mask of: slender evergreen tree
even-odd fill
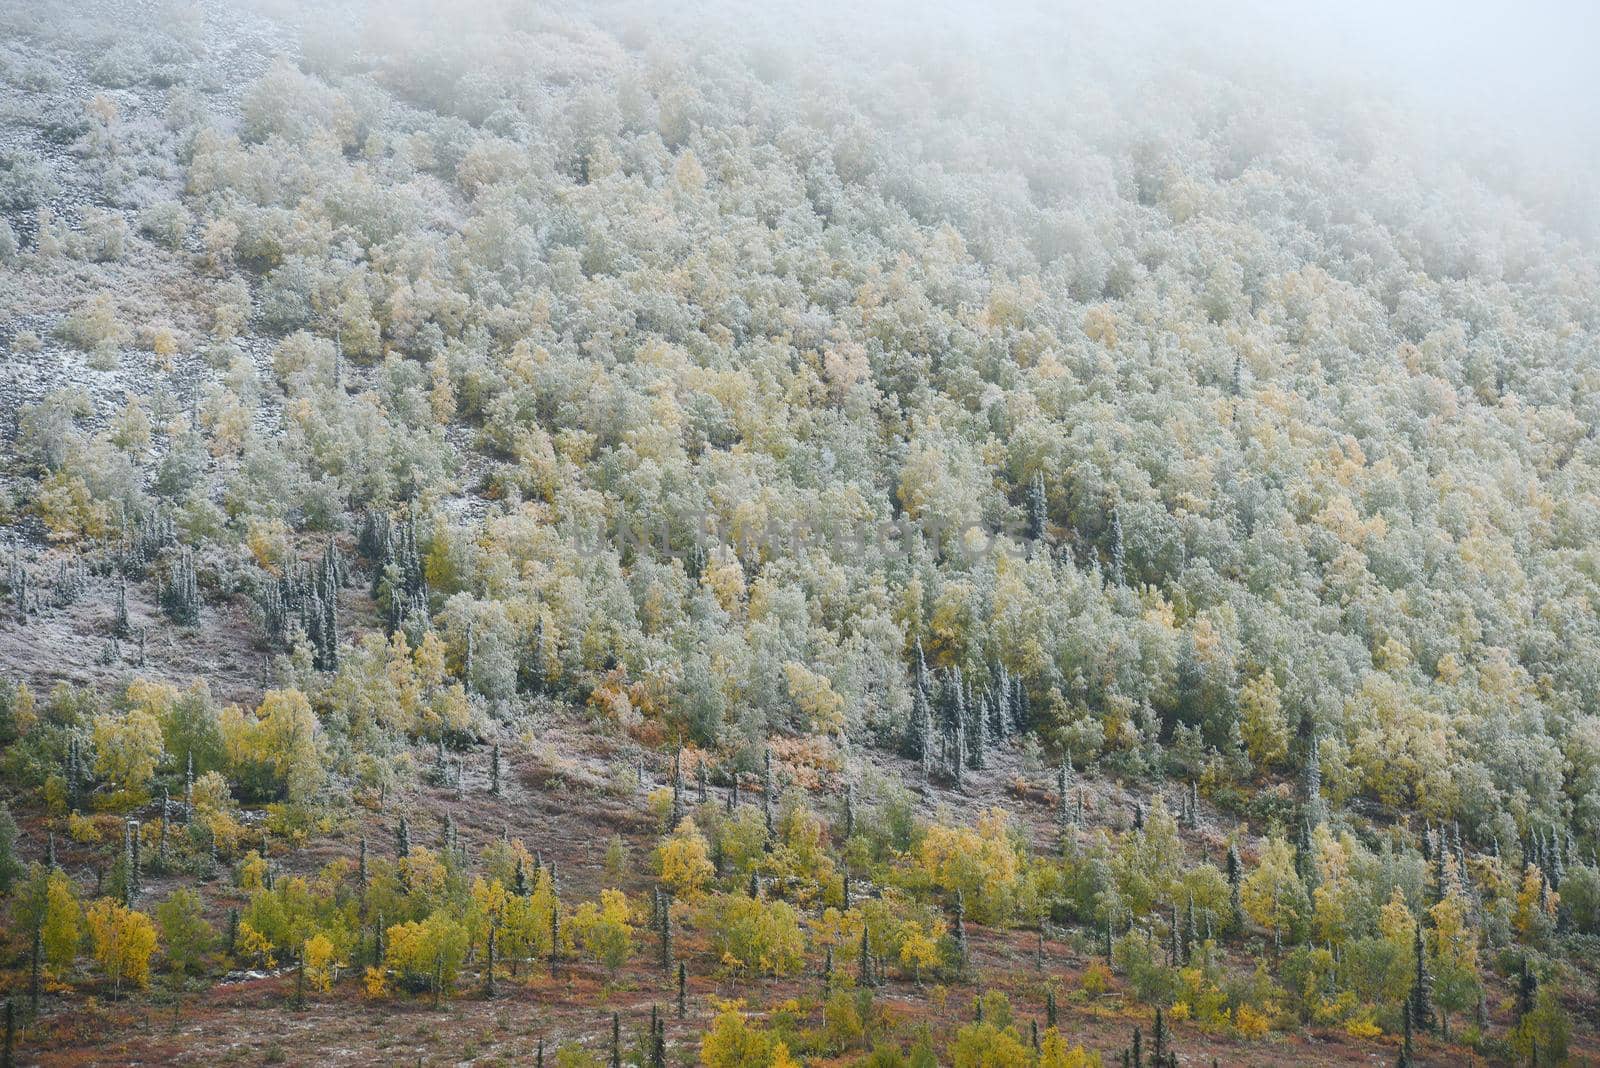
[[[869,946],[868,931],[864,924],[862,931],[859,950],[858,971],[858,981],[862,987],[869,988],[875,985],[873,975],[872,958]]]
[[[1425,947],[1421,924],[1417,922],[1414,926],[1414,946],[1415,970],[1409,1000],[1413,1025],[1423,1030],[1432,1030],[1434,1023],[1431,994],[1432,982],[1427,965]]]
[[[1028,537],[1034,541],[1041,541],[1045,537],[1048,518],[1045,485],[1042,471],[1036,471],[1029,483],[1026,501],[1028,520]]]

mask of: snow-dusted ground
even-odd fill
[[[299,36],[291,26],[211,0],[203,0],[176,16],[174,5],[146,0],[91,3],[48,2],[30,5],[38,15],[0,48],[0,153],[30,152],[49,172],[54,192],[39,209],[19,208],[4,213],[22,248],[17,261],[0,272],[0,423],[11,446],[20,410],[58,388],[84,389],[95,405],[84,425],[98,428],[131,398],[167,389],[184,412],[218,373],[201,356],[210,323],[206,283],[191,270],[189,260],[202,246],[193,226],[183,249],[167,249],[139,234],[139,214],[149,206],[183,197],[182,138],[167,121],[174,99],[197,93],[210,124],[227,130],[236,122],[243,92],[279,52],[293,51]],[[131,337],[118,348],[115,368],[97,370],[90,356],[55,338],[56,327],[70,311],[97,293],[110,293]],[[41,217],[59,237],[78,232],[96,211],[120,217],[127,226],[126,253],[120,260],[103,262],[35,255]],[[163,75],[118,88],[96,82],[96,64],[107,48],[148,39],[167,56],[184,46],[182,59],[160,65]],[[112,102],[116,117],[100,132],[98,120],[87,120],[88,131],[66,141],[50,135],[38,120],[46,113],[81,115],[96,97]],[[140,327],[169,325],[187,340],[166,371],[140,336]],[[234,344],[260,362],[270,346],[246,335]],[[18,344],[30,334],[39,344]]]

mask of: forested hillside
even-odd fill
[[[1140,34],[1107,11],[770,13],[721,2],[672,13],[648,4],[88,3],[31,0],[0,10],[0,705],[0,875],[7,1054],[20,1063],[498,1063],[1035,1068],[1111,1063],[1583,1063],[1600,1054],[1600,222],[1579,174],[1548,171],[1423,112],[1266,56],[1242,60]]]

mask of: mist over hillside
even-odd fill
[[[1590,186],[1600,135],[1591,11],[1551,2],[1511,17],[1494,5],[1042,4],[542,4],[28,3],[0,10],[0,883],[12,1046],[43,1063],[404,1060],[585,1064],[1070,1066],[1149,1055],[1162,1063],[1575,1062],[1594,1055],[1600,901],[1600,220]],[[137,1022],[157,1007],[191,1023],[162,1036]]]

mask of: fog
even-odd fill
[[[1600,8],[1574,0],[1538,0],[1528,3],[1476,0],[1449,3],[1436,0],[1349,0],[1339,3],[1279,3],[1268,0],[1214,0],[1209,3],[1144,6],[1151,26],[1201,38],[1216,55],[1262,58],[1300,70],[1309,78],[1381,94],[1443,120],[1492,130],[1510,140],[1593,153],[1600,139],[1600,66],[1593,57],[1600,40]],[[1139,20],[1137,6],[1120,10],[1119,18]]]

